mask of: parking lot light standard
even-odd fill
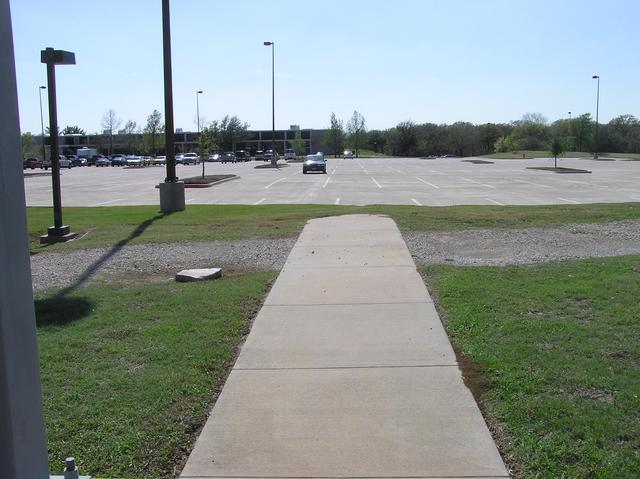
[[[599,82],[600,78],[599,75],[594,75],[593,74],[592,79],[597,79],[597,92],[596,115],[595,138],[595,148],[594,159],[598,159],[599,148],[598,139],[599,109]]]
[[[197,127],[198,137],[199,139],[200,129],[200,125],[199,106],[199,95],[203,93],[203,91],[202,90],[198,90],[197,92],[196,90],[196,97],[197,117]]]
[[[46,158],[46,153],[44,137],[44,124],[43,120],[42,97],[42,91],[47,88],[45,87],[47,86],[40,86],[39,89],[40,112],[41,122],[41,130],[42,152],[42,159],[43,163],[45,162]]]
[[[40,243],[46,243],[63,242],[73,238],[78,235],[75,233],[71,233],[69,226],[63,225],[62,216],[61,196],[60,185],[60,173],[58,157],[58,136],[57,113],[56,91],[55,72],[55,65],[75,65],[75,53],[61,50],[55,50],[49,47],[41,51],[41,63],[45,63],[47,67],[47,76],[48,98],[49,105],[50,145],[52,187],[54,216],[54,226],[48,228],[47,235],[40,236]]]
[[[275,43],[271,41],[265,41],[263,46],[271,47],[272,59],[272,147],[273,154],[272,159],[272,163],[274,163],[276,150],[275,145],[275,82],[275,77],[274,73],[275,67]]]

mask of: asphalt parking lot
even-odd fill
[[[328,158],[327,174],[302,174],[302,163],[292,163],[277,169],[254,168],[265,163],[255,161],[233,164],[206,163],[206,174],[237,174],[239,179],[204,189],[186,189],[187,204],[343,204],[347,205],[396,204],[440,206],[470,204],[518,205],[571,204],[640,201],[640,161],[597,161],[590,159],[567,158],[560,161],[558,166],[591,170],[590,174],[560,174],[548,171],[531,170],[526,167],[553,167],[551,159],[493,160],[493,164],[475,164],[460,158],[421,159],[417,158],[364,158],[347,160]],[[102,168],[86,167],[63,170],[61,177],[63,206],[102,206],[159,204],[159,192],[154,186],[165,179],[165,168],[160,166],[141,168],[107,167]],[[31,206],[48,206],[52,204],[50,175],[29,176],[32,172],[28,170],[25,177],[27,204]],[[201,165],[176,167],[179,177],[185,178],[200,175]]]

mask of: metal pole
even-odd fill
[[[166,177],[165,182],[177,182],[175,158],[174,131],[173,105],[172,84],[171,51],[170,22],[170,5],[169,0],[162,0],[163,40],[164,83],[165,117],[165,137],[166,159]]]
[[[40,112],[41,122],[41,131],[42,151],[43,155],[42,158],[43,163],[46,159],[46,153],[44,137],[44,126],[43,119],[42,98],[42,90],[47,88],[44,86],[40,86],[39,89]]]
[[[50,141],[51,165],[52,170],[51,174],[52,180],[54,220],[54,228],[59,234],[63,225],[62,217],[60,179],[58,134],[57,115],[56,88],[55,77],[55,64],[50,60],[47,64],[48,99],[49,107]],[[45,48],[50,51],[50,55],[53,56],[53,48]]]
[[[600,78],[598,74],[597,76],[592,77],[597,79],[597,100],[596,117],[595,140],[595,153],[594,158],[598,159],[599,147],[598,135],[599,113],[599,82]]]
[[[200,127],[199,108],[199,95],[201,92],[202,91],[197,91],[196,94],[197,112],[197,128],[198,136],[199,138],[200,131]]]
[[[274,151],[274,157],[276,153],[275,144],[275,72],[275,43],[271,41],[272,57],[272,148]]]

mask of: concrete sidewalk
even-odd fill
[[[258,316],[239,357],[180,477],[185,478],[324,478],[333,477],[404,478],[509,477],[472,395],[463,383],[454,354],[429,295],[398,230],[391,218],[354,215],[311,220],[305,227]]]

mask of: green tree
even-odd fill
[[[38,147],[36,144],[35,136],[29,132],[21,133],[21,140],[22,154],[24,158],[38,156]]]
[[[220,147],[226,151],[233,151],[236,143],[243,141],[249,136],[248,130],[249,124],[240,120],[237,116],[232,116],[226,115],[223,119],[214,121],[209,125],[218,132],[218,143]]]
[[[305,143],[301,136],[301,132],[297,131],[295,135],[295,139],[291,140],[290,141],[291,148],[295,151],[296,155],[296,156],[300,156],[304,154],[305,152]]]
[[[585,113],[570,121],[570,129],[571,135],[574,140],[574,145],[580,152],[589,150],[593,142],[594,134],[594,123],[589,113]]]
[[[548,147],[551,154],[554,158],[554,168],[557,168],[557,158],[565,152],[565,146],[563,140],[555,136],[550,142]]]
[[[514,141],[511,135],[501,136],[496,142],[494,146],[494,150],[499,153],[513,151],[517,150],[517,145]]]
[[[366,144],[367,148],[377,153],[380,152],[384,152],[387,141],[387,132],[379,130],[370,130],[367,134],[367,140]]]
[[[388,136],[389,145],[394,155],[403,157],[412,156],[416,156],[418,148],[418,130],[415,124],[411,121],[405,121],[400,123],[394,128],[389,131]]]
[[[343,121],[337,118],[334,112],[332,112],[330,118],[330,125],[324,136],[323,145],[334,154],[334,158],[338,156],[342,150],[344,135]]]
[[[67,126],[62,130],[61,134],[63,135],[78,134],[82,135],[86,135],[86,130],[83,129],[77,126]]]
[[[355,110],[351,118],[347,124],[348,141],[350,146],[353,148],[356,158],[359,156],[359,149],[366,143],[366,122],[363,116],[356,110]]]
[[[162,122],[162,115],[158,110],[154,110],[147,118],[147,122],[143,130],[143,147],[146,152],[156,157],[158,149],[164,146],[164,125]]]
[[[198,153],[201,157],[202,171],[202,177],[205,177],[205,159],[211,154],[219,150],[220,134],[217,124],[213,124],[202,128],[198,141]]]
[[[512,138],[518,149],[531,150],[543,150],[549,139],[549,129],[546,118],[541,113],[525,113],[520,120],[514,123],[514,128],[512,134]]]

